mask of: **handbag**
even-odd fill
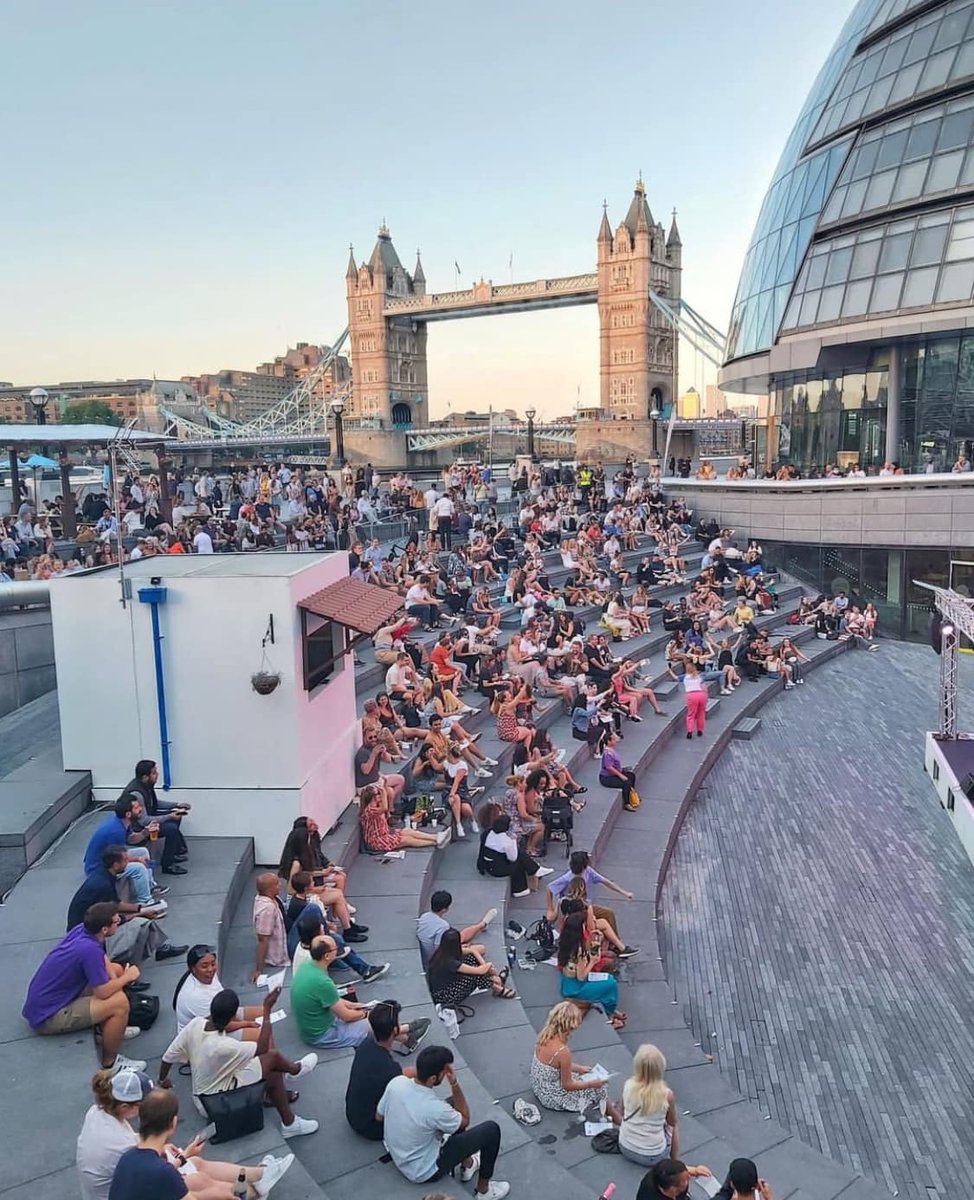
[[[611,1154],[621,1153],[619,1146],[619,1132],[617,1127],[612,1129],[602,1130],[591,1139],[591,1148],[598,1153]]]
[[[639,807],[641,803],[641,799],[635,787],[630,787],[628,809],[635,809]]]
[[[263,1101],[266,1088],[266,1083],[262,1080],[251,1084],[221,1092],[198,1095],[210,1121],[214,1123],[216,1131],[211,1140],[211,1144],[219,1144],[262,1131],[264,1127],[264,1114]]]

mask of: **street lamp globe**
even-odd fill
[[[345,406],[343,399],[337,398],[332,401],[330,406],[332,412],[336,417],[340,417],[344,411]]]
[[[528,421],[533,421],[536,415],[536,410],[533,406],[525,410],[525,415]]]
[[[36,409],[45,410],[49,402],[49,393],[42,387],[34,387],[29,394],[29,399],[32,406]]]
[[[661,411],[654,406],[649,415],[652,420],[658,420],[661,416]]]

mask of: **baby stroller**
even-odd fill
[[[574,814],[569,796],[559,789],[545,794],[541,815],[544,833],[541,845],[541,853],[546,855],[549,841],[563,840],[565,844],[565,857],[569,858],[573,845],[573,832]]]

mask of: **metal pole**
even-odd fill
[[[74,538],[77,533],[76,508],[74,495],[71,490],[70,475],[70,466],[67,452],[62,450],[59,455],[60,476],[62,499],[61,515],[62,519],[62,533],[65,538]]]
[[[943,740],[956,738],[957,719],[958,632],[955,625],[945,619],[941,632],[940,676],[939,687],[940,736]]]
[[[20,486],[19,465],[16,446],[10,446],[9,451],[9,455],[11,486],[11,502],[10,511],[12,515],[16,515],[19,509],[20,503]]]
[[[335,420],[336,460],[336,465],[340,468],[344,466],[345,462],[343,428],[343,419],[341,414],[335,413]]]
[[[139,600],[150,605],[155,673],[161,748],[161,755],[163,782],[163,789],[167,791],[171,788],[171,774],[167,715],[162,654],[162,637],[158,610],[159,604],[165,602],[166,589],[159,587],[139,589]]]
[[[108,444],[108,451],[111,479],[111,508],[116,524],[115,544],[118,564],[121,601],[124,610],[127,606],[124,571],[124,544],[118,486],[118,447],[114,441]]]

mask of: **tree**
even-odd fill
[[[69,424],[98,424],[116,426],[121,424],[120,418],[107,403],[99,400],[85,400],[78,403],[69,405],[66,409],[60,423]]]

